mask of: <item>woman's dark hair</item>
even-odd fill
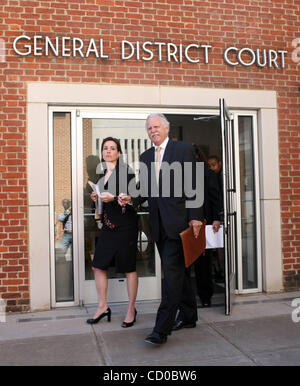
[[[116,138],[110,137],[106,137],[108,138],[103,139],[101,147],[101,155],[104,147],[104,144],[109,141],[113,141],[117,145],[117,149],[120,154],[122,154],[122,150],[121,148],[120,141]]]

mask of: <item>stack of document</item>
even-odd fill
[[[206,249],[211,249],[222,248],[224,247],[223,232],[223,226],[220,226],[220,228],[218,232],[214,233],[212,226],[213,225],[206,225],[205,229],[206,243]]]
[[[88,181],[89,184],[93,190],[98,196],[98,199],[96,205],[96,213],[99,215],[103,214],[102,213],[102,202],[100,196],[101,195],[100,190],[98,185],[93,183],[94,182]]]

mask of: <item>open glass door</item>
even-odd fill
[[[225,314],[229,315],[232,309],[236,287],[236,266],[237,244],[237,224],[236,201],[236,187],[235,164],[234,139],[234,128],[233,121],[227,108],[224,99],[220,99],[220,116],[221,124],[222,146],[223,182],[224,208],[224,236],[225,258]]]
[[[117,112],[109,113],[100,113],[88,111],[77,111],[77,124],[78,142],[77,146],[78,178],[78,221],[79,227],[78,232],[80,264],[80,299],[85,303],[97,303],[97,298],[92,265],[97,239],[100,231],[94,218],[94,207],[90,197],[91,190],[87,181],[97,182],[101,156],[101,145],[104,138],[111,136],[120,139],[124,160],[138,173],[137,164],[141,153],[151,146],[151,142],[148,138],[145,127],[146,114],[138,114]],[[138,295],[137,300],[146,300],[159,299],[161,295],[161,284],[160,261],[150,234],[149,217],[146,207],[138,213],[139,221],[139,228],[137,262],[137,271],[139,279]],[[126,282],[126,276],[122,274],[116,274],[113,266],[108,271],[109,284],[108,297],[108,302],[120,302],[128,300]]]

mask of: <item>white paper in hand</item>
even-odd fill
[[[93,183],[94,182],[88,181],[89,184],[93,190],[98,196],[98,199],[96,204],[97,212],[98,215],[102,214],[102,202],[100,196],[101,195],[100,190],[98,185]]]
[[[220,226],[220,228],[218,232],[215,233],[214,234],[212,225],[206,225],[205,229],[206,235],[206,249],[224,248],[223,233],[223,226]]]

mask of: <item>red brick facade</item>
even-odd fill
[[[24,311],[29,309],[29,271],[27,198],[26,99],[26,82],[50,82],[140,84],[178,86],[272,90],[277,92],[278,111],[281,197],[282,259],[285,289],[300,289],[300,135],[299,131],[300,109],[300,67],[292,60],[293,40],[300,37],[300,0],[267,0],[263,1],[243,0],[202,1],[164,0],[153,1],[145,0],[81,0],[59,1],[31,0],[2,0],[0,4],[0,37],[6,48],[6,55],[0,62],[0,252],[0,295],[7,303],[8,309],[14,311]],[[109,59],[96,58],[92,52],[88,58],[76,57],[55,57],[52,52],[47,56],[19,56],[13,49],[13,40],[20,35],[79,38],[86,42],[92,38],[104,40],[104,53]],[[157,60],[157,50],[152,61],[135,60],[122,61],[120,55],[121,40],[147,42],[161,42],[187,45],[191,43],[208,44],[213,47],[209,52],[209,63],[205,64],[203,53],[191,48],[190,57],[200,57],[200,63],[194,63]],[[286,50],[285,68],[260,68],[256,66],[230,66],[224,62],[223,51],[230,46],[241,48]]]

